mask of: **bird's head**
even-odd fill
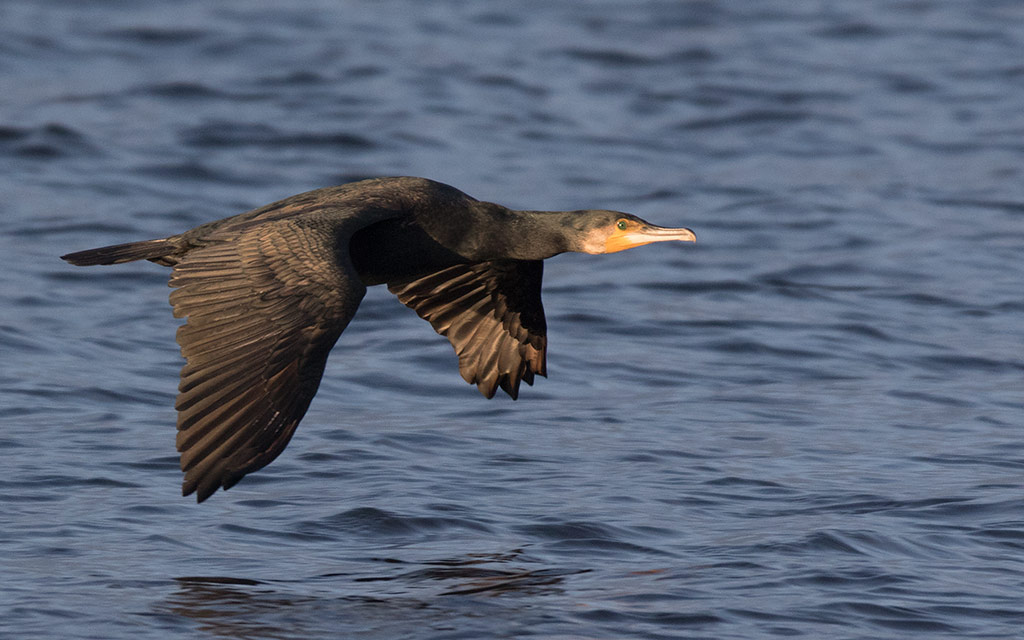
[[[634,215],[615,211],[596,210],[580,212],[581,231],[579,251],[592,254],[612,253],[655,242],[672,241],[696,242],[695,234],[688,228],[670,228],[654,225]]]

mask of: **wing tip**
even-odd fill
[[[220,478],[214,477],[203,477],[191,479],[187,478],[182,482],[182,496],[186,497],[194,493],[196,497],[197,504],[204,502],[220,489],[226,491],[235,485],[246,474],[239,474],[236,476],[228,476]]]
[[[182,489],[181,496],[186,497],[194,493],[195,494],[197,503],[202,503],[216,491],[216,487],[208,491],[199,491],[198,483],[194,480],[190,480],[186,478],[182,483]]]

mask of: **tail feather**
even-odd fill
[[[134,261],[144,259],[155,259],[165,257],[173,251],[174,247],[169,244],[167,239],[151,240],[127,243],[103,247],[71,253],[61,256],[61,259],[77,266],[108,265]]]

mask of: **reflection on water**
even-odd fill
[[[387,577],[366,577],[354,578],[358,582],[394,581],[414,583],[422,581],[436,581],[445,585],[445,590],[439,595],[468,595],[472,594],[495,595],[511,592],[520,592],[530,594],[540,594],[556,588],[567,575],[586,572],[586,570],[526,569],[519,568],[499,569],[491,565],[522,564],[523,561],[537,563],[536,559],[522,558],[522,550],[515,550],[509,553],[500,555],[488,554],[471,554],[466,557],[427,562],[425,567]]]
[[[271,638],[314,637],[310,635],[338,629],[337,624],[349,629],[354,620],[388,622],[392,633],[400,627],[413,631],[419,625],[436,628],[446,626],[465,613],[466,603],[459,596],[490,597],[513,597],[494,610],[506,616],[527,614],[520,607],[529,608],[523,599],[563,593],[560,586],[566,577],[583,571],[527,568],[538,561],[524,555],[520,549],[503,554],[476,554],[425,562],[411,571],[406,563],[392,559],[376,559],[382,568],[382,576],[356,576],[346,573],[330,573],[297,583],[214,576],[177,577],[178,588],[154,609],[157,614],[170,614],[194,621],[198,630],[218,636],[237,638]],[[367,596],[355,591],[360,583],[387,583],[374,586]],[[334,591],[337,586],[350,581],[349,593],[342,595]],[[422,583],[431,583],[430,596],[421,587]],[[378,633],[374,637],[389,637]]]

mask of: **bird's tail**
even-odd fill
[[[134,261],[144,259],[154,259],[166,256],[173,251],[174,247],[169,245],[168,239],[157,239],[153,240],[134,242],[103,247],[71,253],[61,256],[61,259],[77,266],[107,265]]]

